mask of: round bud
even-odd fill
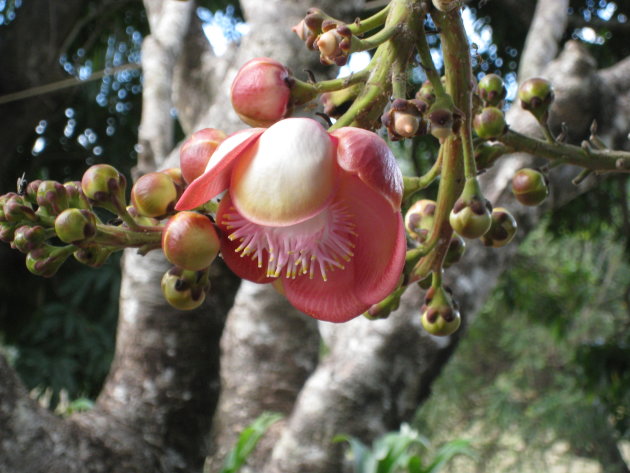
[[[199,176],[203,174],[212,155],[221,142],[227,137],[226,134],[219,130],[211,128],[206,128],[193,133],[183,144],[180,150],[180,164],[181,172],[186,183],[190,183]]]
[[[91,207],[87,198],[83,192],[80,181],[71,181],[64,184],[68,198],[68,206],[81,209],[88,209]]]
[[[48,245],[43,245],[45,246],[33,250],[28,253],[26,259],[26,266],[29,271],[37,276],[48,277],[53,277],[66,260],[70,254],[64,247],[56,247]]]
[[[415,98],[422,101],[428,105],[432,105],[436,99],[434,88],[431,82],[427,79],[416,93]]]
[[[105,202],[111,199],[113,195],[119,194],[121,187],[124,193],[124,188],[126,181],[124,177],[112,166],[105,164],[98,164],[90,167],[84,174],[81,181],[81,185],[84,195],[95,202]]]
[[[473,126],[476,134],[483,139],[495,139],[500,136],[505,132],[506,125],[504,113],[499,108],[493,107],[485,107],[481,112],[474,117]]]
[[[495,74],[486,74],[479,82],[477,88],[478,94],[479,96],[487,106],[498,106],[505,97],[506,95],[506,90],[503,79],[499,76]]]
[[[164,228],[162,235],[162,246],[164,254],[168,261],[177,266],[187,270],[196,271],[206,268],[214,261],[219,251],[220,241],[214,226],[208,217],[195,212],[185,211],[176,214],[170,218]]]
[[[490,229],[481,238],[482,243],[486,246],[489,246],[497,248],[505,246],[513,239],[516,234],[517,228],[517,224],[515,219],[506,209],[499,207],[492,210],[492,223]]]
[[[474,156],[478,171],[481,171],[489,168],[493,165],[495,161],[508,152],[507,148],[504,144],[496,142],[492,143],[489,143],[485,141],[480,142],[475,144]]]
[[[46,230],[41,226],[20,226],[15,231],[13,242],[13,246],[21,252],[26,254],[27,253],[43,246],[46,240]]]
[[[408,210],[405,215],[405,227],[407,231],[412,238],[420,243],[424,243],[426,241],[429,232],[432,227],[436,208],[436,202],[428,199],[422,199],[415,202]]]
[[[132,203],[140,215],[150,217],[160,217],[169,213],[173,210],[178,198],[178,193],[174,182],[168,175],[158,172],[152,172],[144,175],[139,178],[134,185],[131,192],[131,197]]]
[[[55,231],[60,240],[66,243],[78,243],[93,237],[96,233],[96,217],[91,211],[84,209],[71,208],[65,210],[56,217],[54,225]]]
[[[547,182],[543,174],[536,170],[528,168],[523,168],[515,173],[512,180],[512,190],[516,199],[523,205],[532,206],[540,205],[546,198],[549,192]]]
[[[45,180],[40,183],[38,187],[36,196],[37,204],[42,208],[50,215],[57,215],[67,208],[68,208],[69,204],[66,188],[58,182],[50,180]]]
[[[461,6],[462,4],[461,0],[431,0],[435,8],[443,12],[448,12],[456,8]]]
[[[13,193],[7,194],[2,207],[2,221],[17,223],[29,221],[35,223],[38,219],[36,214],[24,198]]]
[[[18,224],[14,222],[0,221],[0,240],[6,243],[10,243],[13,241],[16,228]]]
[[[292,107],[291,98],[291,74],[287,67],[273,59],[263,57],[253,59],[244,64],[237,74],[231,86],[231,100],[234,110],[243,121],[252,127],[267,127],[280,120],[287,117],[291,112]]]
[[[447,336],[452,334],[458,329],[461,324],[461,316],[456,304],[448,293],[441,287],[436,288],[432,287],[427,291],[425,298],[425,303],[422,308],[422,312],[421,321],[424,329],[432,335],[439,336]]]
[[[430,133],[441,141],[449,137],[453,134],[454,117],[452,111],[446,108],[439,108],[434,105],[430,110],[428,117],[430,124]]]
[[[206,294],[203,288],[194,286],[185,278],[181,276],[181,270],[174,268],[165,273],[161,281],[161,290],[167,302],[173,307],[180,310],[192,310],[200,306],[205,300]]]
[[[443,268],[447,268],[460,261],[464,254],[466,249],[466,244],[464,239],[457,234],[453,234],[443,262]]]
[[[490,228],[491,222],[491,204],[483,196],[478,181],[474,177],[466,180],[461,196],[456,202],[449,216],[449,222],[454,231],[465,238],[477,238],[481,236]]]
[[[540,121],[546,120],[549,107],[553,101],[554,97],[553,87],[548,80],[541,78],[532,78],[525,81],[519,86],[518,95],[521,102],[521,106],[526,110],[530,112]]]

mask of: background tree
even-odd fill
[[[158,254],[141,257],[128,251],[124,257],[120,308],[114,362],[93,409],[61,420],[34,406],[4,358],[0,358],[0,419],[3,426],[0,466],[10,471],[199,471],[205,455],[205,435],[212,431],[208,469],[215,471],[240,430],[266,409],[285,413],[285,420],[276,423],[251,462],[254,471],[339,471],[343,446],[329,442],[336,433],[347,433],[367,441],[411,418],[418,404],[428,397],[431,384],[456,347],[458,336],[438,341],[421,332],[418,315],[419,293],[408,292],[398,312],[386,320],[371,322],[360,318],[342,326],[319,325],[293,309],[272,288],[239,282],[222,267],[213,268],[213,291],[202,309],[182,315],[164,304],[158,283],[167,266]],[[289,31],[311,4],[276,0],[267,2],[241,1],[242,12],[252,31],[224,56],[216,58],[202,33],[192,2],[146,0],[145,7],[149,35],[142,42],[143,93],[137,152],[139,173],[174,163],[177,131],[171,110],[177,110],[177,122],[186,135],[208,125],[230,131],[241,126],[230,108],[226,92],[238,67],[253,56],[272,56],[299,72],[306,66],[323,78],[316,56],[308,53]],[[591,118],[597,118],[608,144],[623,146],[628,128],[627,94],[630,89],[627,57],[600,70],[585,47],[574,41],[565,42],[568,2],[538,3],[521,58],[519,70],[552,77],[558,94],[554,126],[566,121],[572,139],[587,137]],[[47,60],[32,61],[40,76],[0,88],[5,93],[55,79],[51,73],[63,44],[85,11],[67,2],[62,7],[45,1],[51,17],[67,23],[48,22],[49,29],[33,27],[42,16],[24,17],[37,2],[19,8],[15,21],[6,27],[7,38],[13,38],[13,51],[33,44],[32,31],[47,38]],[[449,274],[468,323],[514,255],[513,248],[495,254],[473,246],[465,262]],[[532,158],[517,154],[502,160],[502,164],[484,177],[488,196],[495,204],[511,200],[506,190],[509,175]],[[9,150],[3,156],[12,156],[44,112],[13,101],[5,116],[24,116],[25,125],[5,139]],[[352,20],[365,6],[358,2],[319,2],[319,7],[336,16]],[[558,176],[549,206],[560,206],[577,192],[565,175]],[[526,232],[540,219],[541,209],[520,209],[518,218]],[[531,120],[514,110],[508,122],[518,130],[531,130]],[[26,53],[11,55],[0,54],[11,70],[20,70]],[[108,2],[85,18],[99,19],[121,2]],[[66,108],[63,96],[46,96],[55,111]],[[495,3],[479,9],[494,18]],[[515,23],[525,32],[527,11]],[[513,31],[496,26],[497,33],[509,38]],[[511,4],[496,1],[496,13]]]

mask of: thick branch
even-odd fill
[[[525,79],[539,75],[550,61],[555,58],[559,48],[559,44],[566,28],[569,4],[569,0],[556,0],[552,1],[538,0],[533,20],[526,39],[518,74],[521,79]]]

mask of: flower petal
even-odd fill
[[[222,142],[212,155],[204,173],[193,181],[186,189],[176,205],[176,210],[190,210],[209,201],[221,192],[228,188],[233,167],[238,159],[254,145],[265,129],[256,128],[239,131],[231,135]]]
[[[260,265],[256,259],[246,255],[244,256],[236,251],[241,243],[239,240],[230,240],[228,237],[231,232],[228,226],[225,222],[225,214],[229,212],[233,207],[233,203],[229,193],[224,196],[219,205],[216,218],[217,225],[221,230],[221,254],[228,267],[239,277],[257,283],[268,283],[273,281],[277,278],[270,278],[266,276],[266,272],[268,264],[268,253],[265,251]]]
[[[350,173],[358,175],[363,182],[384,196],[395,210],[399,210],[401,205],[403,190],[403,183],[402,174],[391,151],[383,139],[371,131],[352,127],[345,127],[334,131],[330,134],[338,139],[337,152],[337,159],[340,167]]]
[[[312,119],[302,118],[289,118],[276,123],[266,130],[260,138],[256,152],[236,162],[230,186],[231,195],[235,206],[244,217],[257,224],[271,226],[288,226],[304,221],[321,211],[330,201],[334,193],[336,176],[338,172],[334,157],[334,148],[331,138],[320,124]]]
[[[329,279],[325,281],[316,276],[312,279],[305,277],[291,279],[283,278],[283,284],[286,296],[296,308],[318,319],[333,322],[345,322],[363,313],[372,305],[382,300],[396,288],[405,262],[406,243],[402,217],[399,212],[393,212],[390,202],[381,194],[375,191],[358,177],[348,175],[342,182],[335,201],[343,202],[356,225],[357,238],[354,256],[344,270],[336,269],[327,273]]]

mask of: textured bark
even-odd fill
[[[250,472],[343,472],[342,446],[330,442],[333,436],[344,432],[368,441],[410,419],[418,405],[429,393],[431,384],[457,345],[457,337],[435,339],[421,331],[419,320],[420,293],[410,289],[396,312],[386,320],[371,322],[359,317],[346,325],[320,324],[294,310],[272,287],[243,283],[235,299],[238,281],[220,265],[214,265],[213,289],[202,309],[184,314],[169,308],[160,295],[159,282],[168,265],[157,252],[142,258],[130,251],[125,255],[116,354],[111,371],[94,410],[63,420],[43,411],[32,402],[10,368],[0,356],[0,472],[185,472],[200,471],[212,422],[211,443],[207,471],[217,471],[240,430],[266,409],[282,412],[287,417],[270,431],[251,461]],[[253,31],[223,58],[216,58],[201,33],[199,21],[174,0],[146,0],[152,33],[160,35],[145,41],[145,73],[159,70],[148,63],[165,65],[155,88],[147,91],[145,107],[163,115],[175,104],[180,122],[187,133],[209,125],[231,131],[240,125],[228,104],[227,89],[240,63],[257,55],[270,55],[290,65],[299,77],[304,66],[318,71],[316,54],[308,52],[287,29],[303,15],[311,1],[242,1],[243,9]],[[599,72],[585,50],[570,42],[560,55],[548,54],[529,69],[538,74],[551,74],[559,99],[554,111],[554,123],[567,122],[574,139],[582,139],[593,116],[601,119],[611,143],[621,143],[630,121],[628,59]],[[449,271],[446,277],[462,307],[465,323],[469,323],[515,252],[516,245],[497,251],[472,243],[464,261]],[[498,166],[483,177],[486,194],[496,205],[507,205],[514,209],[522,229],[520,239],[535,225],[544,209],[517,207],[506,188],[513,172],[533,159],[523,154],[503,158]],[[145,113],[141,139],[160,161],[170,152],[169,118],[160,115],[155,134]],[[549,206],[560,205],[581,190],[569,185],[570,168],[562,168],[554,183]],[[318,2],[318,7],[349,20],[360,2]],[[529,116],[515,110],[509,116],[510,125],[519,130],[533,130]],[[546,44],[557,51],[560,33],[552,34]],[[557,29],[562,29],[565,19],[556,14]],[[177,152],[171,152],[165,167],[175,162]]]

